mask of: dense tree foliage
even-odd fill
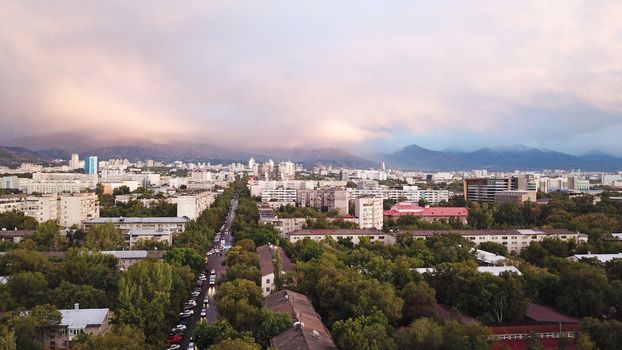
[[[79,350],[141,350],[145,349],[145,335],[138,329],[130,325],[117,325],[119,326],[114,326],[112,330],[106,333],[97,335],[83,337],[77,341],[72,345],[72,349]]]
[[[90,228],[86,236],[85,248],[86,247],[91,250],[113,250],[121,248],[123,244],[123,238],[119,229],[109,222],[101,225],[95,225]]]

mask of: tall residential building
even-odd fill
[[[71,158],[69,164],[69,168],[72,170],[78,169],[80,166],[79,154],[73,153],[71,156]]]
[[[72,194],[61,194],[59,197],[58,218],[59,224],[63,227],[70,227],[74,225],[81,225],[82,222],[94,219],[99,217],[99,205],[98,196],[94,193],[74,193]]]
[[[360,229],[368,229],[373,228],[381,230],[383,227],[383,201],[381,198],[365,197],[360,197],[355,200],[355,217],[357,218]]]
[[[98,157],[96,156],[89,156],[85,161],[85,173],[87,174],[96,175],[98,172]]]
[[[464,197],[466,201],[477,201],[493,203],[495,200],[496,193],[501,192],[522,190],[534,192],[535,197],[536,184],[533,180],[527,177],[519,176],[520,177],[512,176],[513,177],[499,178],[484,178],[464,179]]]

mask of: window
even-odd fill
[[[266,279],[266,283],[269,284],[270,283],[270,279]]]
[[[266,292],[270,292],[270,288],[266,288]]]

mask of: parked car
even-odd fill
[[[200,316],[202,317],[206,317],[207,315],[207,311],[204,307],[204,309],[202,309]]]
[[[178,344],[174,344],[170,346],[165,350],[179,350],[181,346]]]
[[[183,336],[179,335],[175,335],[170,337],[164,341],[167,344],[174,344],[179,343],[183,340]]]

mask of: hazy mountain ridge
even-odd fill
[[[377,159],[383,159],[389,167],[405,169],[439,171],[485,169],[502,171],[521,170],[566,169],[580,169],[588,171],[613,171],[622,169],[622,158],[600,153],[596,154],[591,153],[580,156],[575,156],[546,149],[531,148],[524,146],[509,148],[485,148],[469,152],[453,151],[432,151],[413,144],[405,147],[391,154],[380,155]]]
[[[297,149],[287,149],[283,148],[256,150],[234,150],[205,143],[183,142],[157,143],[142,139],[121,139],[117,140],[90,138],[85,135],[77,133],[62,133],[50,135],[29,137],[22,137],[0,143],[9,144],[13,148],[20,148],[30,155],[27,161],[36,162],[41,162],[53,159],[69,159],[71,153],[79,153],[82,159],[90,155],[96,155],[101,159],[121,158],[132,161],[150,159],[168,162],[178,160],[197,162],[241,162],[246,163],[250,157],[254,157],[258,162],[264,162],[271,158],[276,162],[289,160],[309,167],[318,164],[361,168],[376,167],[377,163],[336,148]],[[0,157],[0,164],[10,164],[14,166],[20,163],[16,156]]]

